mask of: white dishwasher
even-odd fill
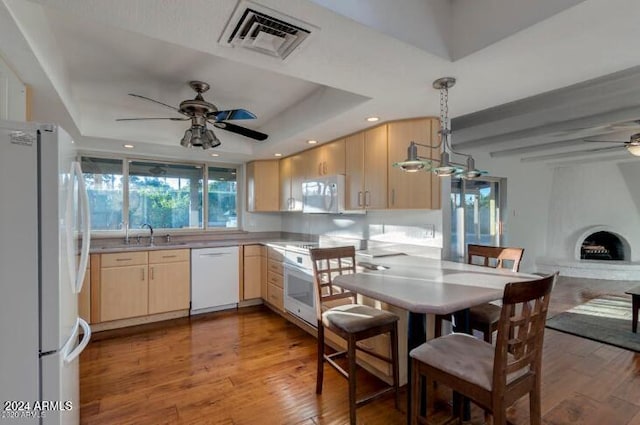
[[[195,314],[237,307],[239,300],[239,251],[237,245],[232,247],[202,248],[191,250],[191,314]]]

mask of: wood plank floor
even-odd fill
[[[325,367],[325,389],[322,396],[315,396],[315,339],[265,307],[251,307],[237,311],[212,314],[193,319],[181,319],[150,328],[136,328],[133,334],[101,339],[99,334],[81,356],[81,424],[108,424],[292,424],[311,425],[348,423],[347,382],[330,367]],[[542,407],[544,424],[593,424],[640,425],[640,354],[547,329],[545,337]],[[561,278],[552,295],[550,315],[563,311],[602,293],[621,293],[633,283]],[[389,397],[358,409],[358,423],[388,425],[405,423],[405,411],[394,409],[393,398]],[[524,397],[509,410],[509,420],[515,424],[528,424],[528,401]],[[363,372],[359,378],[364,391],[380,385],[376,379]],[[473,408],[471,423],[482,424],[482,412]],[[446,403],[441,402],[435,419],[446,419]],[[446,389],[439,394],[446,399]]]

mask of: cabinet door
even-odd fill
[[[393,163],[403,161],[407,158],[407,149],[411,141],[432,146],[432,125],[435,119],[422,119],[401,121],[388,124],[388,191],[389,209],[411,209],[415,208],[428,209],[432,208],[432,179],[439,179],[430,172],[422,171],[414,173],[403,172],[399,167],[392,167]],[[419,156],[431,159],[432,149],[422,146],[418,147]]]
[[[91,292],[90,267],[87,267],[86,273],[83,282],[82,290],[78,295],[78,314],[80,318],[84,319],[87,323],[91,323]]]
[[[346,201],[347,209],[359,209],[364,208],[363,198],[364,174],[364,131],[345,138],[345,159],[346,181]]]
[[[280,211],[288,211],[292,209],[292,170],[293,157],[288,157],[280,160],[279,169],[280,204]]]
[[[152,264],[149,265],[148,304],[148,314],[153,314],[179,310],[188,309],[190,301],[190,264],[187,260],[183,262],[176,262]]]
[[[307,160],[308,158],[301,154],[297,154],[291,157],[291,207],[290,211],[302,211],[302,184],[305,179],[305,175],[307,167]]]
[[[387,149],[387,125],[382,125],[366,131],[365,130],[364,143],[364,203],[366,208],[373,209],[383,209],[387,208],[387,171],[388,166]]]
[[[147,264],[135,266],[102,268],[100,275],[101,277],[100,300],[101,321],[107,321],[142,316],[148,314],[148,293]]]
[[[323,172],[323,175],[345,174],[345,140],[341,139],[324,145],[320,148],[322,149],[321,162],[320,166]]]
[[[262,247],[259,245],[248,245],[244,247],[243,276],[243,300],[253,299],[261,297],[262,267],[262,260],[261,251]]]
[[[280,208],[279,197],[280,192],[279,187],[279,160],[263,160],[248,163],[246,168],[247,182],[247,209],[251,212],[268,212],[279,211]]]

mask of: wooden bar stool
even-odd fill
[[[479,264],[487,267],[502,268],[507,268],[515,272],[519,271],[519,266],[524,252],[524,248],[498,247],[470,244],[467,246],[468,255],[467,262],[470,264]],[[498,321],[500,317],[501,307],[491,303],[486,303],[478,306],[471,307],[469,313],[470,327],[483,333],[484,341],[491,343],[493,334],[497,329]],[[441,337],[442,321],[451,319],[449,315],[437,315],[435,323],[435,337]]]
[[[461,395],[470,399],[485,409],[485,416],[493,416],[493,425],[506,425],[506,409],[525,394],[529,394],[530,412],[530,424],[541,425],[541,367],[544,330],[551,290],[557,274],[525,282],[510,283],[505,287],[495,346],[466,334],[456,333],[436,338],[421,345],[410,352],[412,370],[411,409],[411,424],[426,424],[428,419],[420,415],[420,403],[423,399],[421,378],[425,377],[427,381],[441,383]],[[458,416],[462,412],[453,412]],[[430,407],[432,400],[427,400]]]
[[[364,305],[357,304],[356,293],[347,291],[333,284],[333,278],[338,275],[355,273],[355,247],[316,248],[310,250],[314,275],[314,285],[317,296],[316,308],[318,328],[317,348],[318,346],[316,393],[322,394],[324,362],[326,361],[349,381],[349,402],[350,424],[356,425],[356,408],[368,403],[390,392],[394,392],[396,408],[399,408],[398,363],[398,342],[397,327],[398,317],[392,313]],[[356,349],[390,363],[392,370],[393,384],[377,392],[360,399],[356,399]],[[385,333],[390,333],[391,353],[390,357],[383,356],[356,343],[362,340]],[[325,327],[346,341],[347,349],[330,355],[325,354]],[[334,359],[347,355],[348,370],[344,370]]]

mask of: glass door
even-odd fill
[[[452,261],[466,262],[466,244],[477,244],[499,246],[503,241],[503,213],[506,209],[506,178],[483,177],[471,180],[452,178],[450,201],[451,205],[451,230],[450,257]]]

